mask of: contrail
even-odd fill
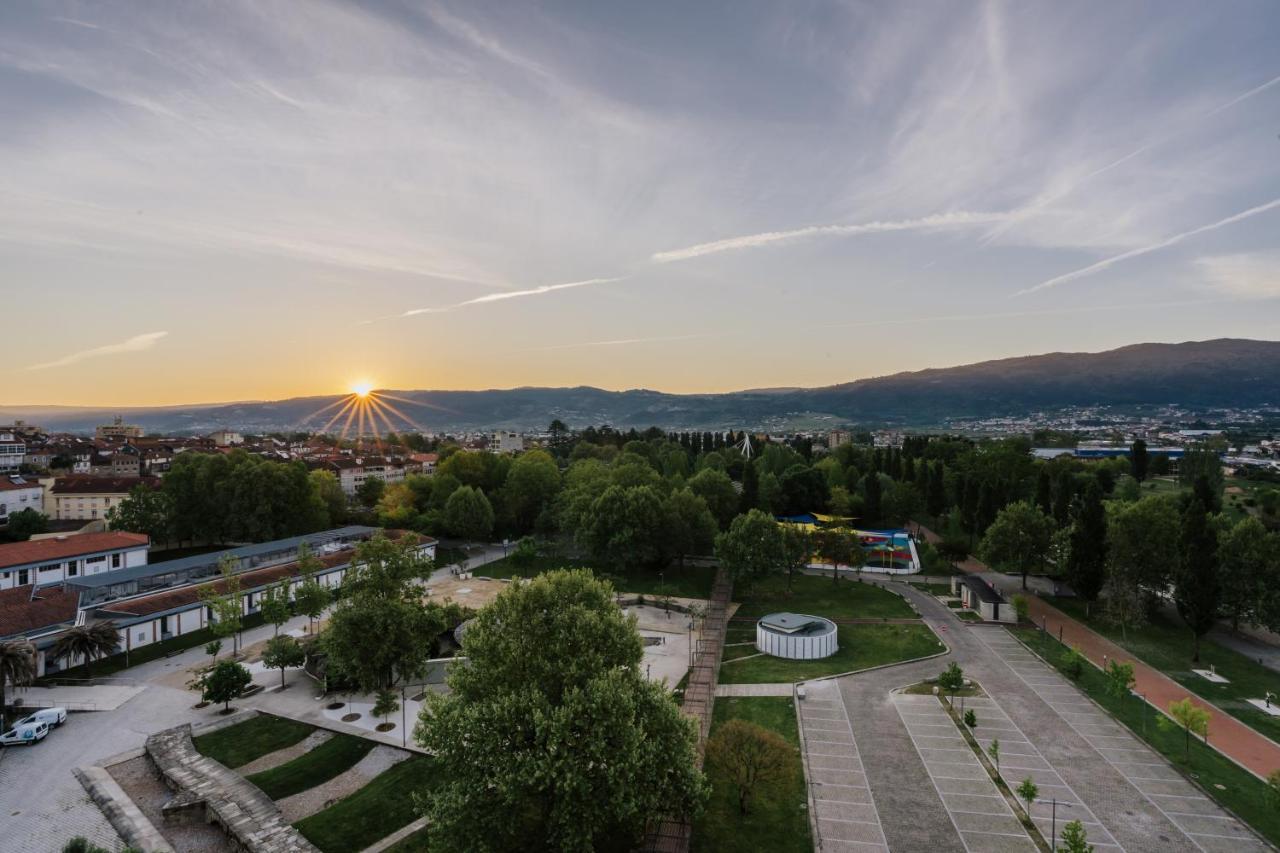
[[[612,277],[610,278],[596,278],[578,281],[548,285],[517,291],[505,291],[489,294],[444,307],[426,307],[407,310],[400,314],[387,317],[380,317],[364,321],[363,324],[370,324],[380,320],[404,318],[425,314],[446,313],[456,309],[472,305],[491,303],[511,299],[539,295],[565,289],[577,288],[620,281],[626,277]]]
[[[1044,198],[1035,201],[1017,211],[1005,221],[987,233],[980,242],[981,246],[989,245],[992,241],[1053,203],[1071,194],[1082,185],[1101,175],[1114,169],[1145,153],[1158,145],[1184,133],[1191,127],[1220,113],[1280,83],[1280,75],[1216,107],[1192,122],[1136,149],[1086,174],[1063,189]]]
[[[729,238],[656,253],[650,259],[657,263],[669,263],[721,252],[759,247],[775,243],[817,236],[851,236],[863,234],[962,227],[1004,221],[1010,213],[957,211],[908,220],[884,221],[846,225],[818,225],[789,230],[768,232]]]
[[[168,335],[167,331],[156,332],[141,334],[122,342],[98,347],[73,353],[52,361],[30,365],[25,369],[34,371],[67,366],[86,360],[114,354],[144,351],[150,349],[162,338]]]
[[[1028,288],[1015,292],[1013,296],[1022,296],[1051,288],[1061,284],[1081,278],[1106,269],[1118,263],[1176,245],[1195,236],[1227,226],[1267,211],[1280,207],[1279,198],[1212,223],[1175,235],[1157,243],[1122,253],[1097,262],[1093,264],[1047,280]]]

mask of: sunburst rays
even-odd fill
[[[352,388],[352,392],[312,413],[301,421],[302,425],[309,424],[337,409],[318,431],[322,433],[330,433],[341,420],[340,440],[352,438],[359,443],[371,440],[382,450],[382,436],[406,430],[423,431],[418,423],[390,400],[411,405],[441,408],[417,401],[376,391],[363,383]]]

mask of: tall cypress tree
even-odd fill
[[[882,499],[882,488],[878,471],[873,469],[864,477],[864,517],[872,524],[877,524],[881,521],[883,512]]]
[[[1041,466],[1038,477],[1035,504],[1045,515],[1053,517],[1051,480],[1047,466]]]
[[[1174,600],[1177,611],[1192,631],[1194,639],[1192,661],[1200,661],[1200,639],[1216,624],[1221,598],[1217,531],[1203,499],[1199,494],[1194,494],[1183,511],[1179,561],[1174,578],[1175,583]]]
[[[739,513],[744,514],[758,507],[759,499],[759,487],[758,474],[754,462],[748,460],[743,468],[742,489],[739,505]]]
[[[1086,615],[1101,591],[1106,579],[1106,562],[1108,549],[1106,516],[1100,490],[1095,480],[1090,479],[1085,488],[1075,501],[1073,522],[1069,539],[1069,552],[1067,562],[1067,573],[1068,581],[1078,596],[1086,601]]]
[[[946,509],[947,504],[943,465],[942,461],[936,461],[932,467],[929,478],[926,501],[926,508],[929,515],[935,520],[939,518]]]
[[[1148,471],[1148,457],[1147,446],[1144,440],[1136,439],[1131,446],[1130,459],[1132,476],[1141,484],[1146,478]]]
[[[1070,521],[1071,508],[1074,495],[1074,482],[1070,473],[1065,471],[1059,474],[1052,515],[1061,527],[1065,525]]]

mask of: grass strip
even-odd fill
[[[754,582],[749,589],[735,588],[735,597],[742,602],[734,617],[758,617],[781,611],[821,616],[831,619],[866,618],[917,618],[917,614],[901,595],[876,585],[843,578],[835,583],[829,576],[809,575],[795,575],[789,592],[785,575],[776,575]]]
[[[602,579],[611,580],[617,592],[656,596],[667,595],[675,597],[705,599],[709,597],[715,574],[715,567],[701,565],[671,566],[660,572],[651,569],[639,570],[624,574],[611,574],[594,568],[585,561],[561,557],[537,557],[524,566],[518,566],[509,556],[475,567],[473,571],[478,576],[494,578],[531,578],[548,571],[563,568],[586,568]]]
[[[229,768],[239,767],[264,755],[299,743],[315,730],[312,726],[292,720],[267,714],[262,714],[240,723],[193,739],[193,743],[199,752],[218,761]]]
[[[430,756],[416,755],[392,766],[356,792],[332,805],[294,824],[307,839],[325,853],[349,853],[362,850],[416,819],[414,795],[431,791],[436,781],[435,763]]]
[[[377,745],[368,739],[350,735],[338,734],[313,749],[294,759],[276,767],[246,777],[275,801],[309,789],[330,780],[355,765]]]
[[[725,697],[716,699],[711,734],[714,738],[718,727],[735,718],[749,721],[777,733],[795,748],[794,761],[784,778],[769,788],[757,791],[747,815],[740,815],[736,789],[729,778],[709,770],[709,779],[712,789],[706,808],[693,827],[692,850],[732,853],[751,853],[765,849],[773,853],[811,853],[813,846],[807,812],[807,799],[794,705],[791,697]]]
[[[1195,737],[1190,738],[1189,748],[1183,732],[1157,709],[1133,696],[1117,697],[1108,691],[1106,676],[1095,666],[1087,664],[1074,684],[1139,738],[1147,743],[1194,783],[1205,795],[1240,818],[1273,844],[1280,844],[1280,815],[1265,783]],[[1065,675],[1061,662],[1068,647],[1042,631],[1031,628],[1009,629],[1031,649]],[[1213,723],[1210,719],[1209,732],[1212,741]]]
[[[920,624],[852,624],[837,626],[839,650],[832,656],[816,660],[793,660],[767,655],[741,660],[720,667],[719,683],[769,683],[796,682],[824,676],[840,674],[882,665],[910,661],[944,652],[945,647],[927,626]],[[742,647],[730,647],[726,652],[735,652]]]

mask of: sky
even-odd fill
[[[359,380],[395,390],[587,385],[686,392],[829,384],[896,372],[1050,351],[1096,351],[1138,342],[1280,337],[1280,9],[1269,0],[1218,3],[900,2],[427,2],[12,2],[0,4],[0,282],[5,321],[0,404],[145,405],[343,393]]]

